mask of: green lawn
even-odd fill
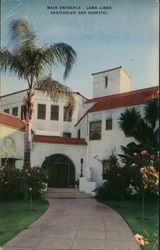
[[[142,220],[142,201],[138,200],[131,200],[127,201],[100,201],[108,205],[120,213],[123,218],[124,218],[131,228],[135,235],[136,233],[140,234],[145,236],[145,235],[144,231],[148,233],[151,238],[150,241],[151,243],[142,247],[142,249],[149,250],[157,250],[158,229],[158,201],[153,200],[151,201],[145,201],[144,204],[144,220]],[[156,234],[155,236],[153,235]]]
[[[7,202],[0,202],[0,246],[1,246],[19,232],[26,228],[29,225],[37,219],[47,210],[48,206],[48,202],[43,200],[33,200],[32,207],[32,211],[30,211],[30,209],[29,202],[25,201]]]

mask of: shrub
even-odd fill
[[[41,189],[44,189],[48,180],[48,178],[46,170],[43,169],[38,167],[34,167],[30,168],[31,167],[22,170],[23,182],[25,189],[26,187],[26,192],[28,192],[28,197],[30,193],[31,195],[32,193],[32,197],[35,198],[39,198],[41,195]]]
[[[24,190],[22,189],[21,188],[22,178],[22,174],[20,170],[18,169],[11,168],[3,166],[1,167],[0,168],[0,199],[3,200],[12,200],[16,199],[23,198],[23,194]]]
[[[46,172],[45,170],[38,167],[29,168],[25,169],[17,169],[6,166],[2,166],[1,168],[0,166],[0,200],[12,200],[28,198],[31,194],[33,198],[39,198],[41,194],[41,190],[45,187],[47,181],[47,177]]]
[[[125,147],[121,147],[124,154],[123,155],[119,155],[121,158],[122,162],[130,180],[130,184],[136,189],[137,193],[141,194],[144,190],[144,179],[145,175],[142,175],[141,170],[143,168],[147,168],[147,170],[150,166],[154,167],[155,171],[158,171],[158,153],[157,149],[153,148],[151,149],[145,148],[140,145],[136,145],[135,143],[130,143]],[[151,181],[146,187],[145,185],[145,192],[146,194],[152,192],[153,186]]]
[[[104,176],[103,176],[106,180],[103,185],[99,188],[97,190],[97,196],[98,198],[107,199],[124,199],[128,197],[130,195],[131,191],[129,188],[129,184],[130,184],[126,170],[128,170],[126,168],[122,167],[121,167],[115,154],[113,154],[110,156],[109,163],[110,161],[109,167]]]

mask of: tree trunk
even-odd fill
[[[30,119],[27,118],[26,120],[25,127],[25,143],[24,147],[25,145],[24,152],[24,167],[26,168],[30,167],[30,153],[31,147],[30,149],[31,141],[31,123]]]
[[[31,145],[32,137],[31,132],[32,118],[34,109],[33,108],[34,104],[33,100],[34,90],[33,88],[30,88],[27,93],[27,97],[24,100],[24,104],[26,109],[25,126],[25,137],[24,154],[24,168],[32,167],[31,166],[30,157]]]

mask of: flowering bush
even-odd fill
[[[5,166],[1,166],[3,167],[0,167],[0,200],[8,200],[23,199],[27,197],[32,194],[32,198],[36,198],[40,197],[40,192],[45,186],[46,181],[47,183],[47,178],[46,171],[40,168],[36,167],[24,169],[17,169]]]
[[[104,182],[103,186],[98,189],[97,191],[97,195],[99,198],[106,199],[106,198],[113,199],[124,199],[130,195],[131,191],[129,188],[129,184],[130,184],[129,180],[127,176],[127,172],[125,167],[121,167],[115,154],[113,154],[110,156],[109,163],[109,167],[103,176],[103,178],[107,181],[105,182]]]
[[[130,179],[130,185],[135,188],[138,193],[141,193],[144,188],[146,192],[150,192],[153,190],[154,182],[156,183],[156,187],[158,188],[158,178],[157,180],[158,174],[158,151],[155,149],[150,150],[142,148],[140,145],[136,145],[135,143],[131,143],[126,146],[128,147],[121,147],[124,153],[123,155],[120,155],[123,164],[127,170],[129,179]],[[153,170],[154,172],[154,178],[153,175]]]
[[[121,159],[121,165],[118,161],[116,154],[114,152],[110,157],[109,162],[109,168],[103,173],[103,177],[106,181],[97,191],[97,196],[104,199],[109,198],[111,199],[116,198],[123,198],[127,197],[135,190],[137,194],[141,195],[145,192],[147,194],[154,193],[158,192],[159,179],[158,170],[158,153],[157,149],[153,148],[152,150],[147,148],[143,148],[143,147],[132,142],[125,147],[121,147],[124,154],[119,155]],[[100,160],[97,155],[94,158],[103,164],[103,160]]]
[[[27,168],[22,170],[23,179],[24,183],[24,185],[26,188],[27,191],[28,189],[29,194],[32,194],[32,197],[35,198],[39,198],[41,190],[45,188],[48,180],[48,178],[46,170],[43,169],[38,167],[29,167]]]
[[[140,173],[142,174],[143,183],[144,185],[144,189],[146,189],[150,187],[150,190],[154,193],[158,195],[159,185],[159,175],[158,170],[155,169],[154,166],[147,166],[149,167],[145,167],[140,169]]]
[[[20,170],[18,169],[11,168],[3,166],[1,167],[0,168],[0,199],[3,200],[9,200],[18,199],[23,197],[23,191],[25,191],[21,188],[22,178],[22,174]]]
[[[138,234],[137,233],[134,237],[138,245],[142,245],[143,246],[147,244],[149,244],[148,240],[144,238],[144,236]]]

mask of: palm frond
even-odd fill
[[[49,77],[47,77],[43,79],[37,82],[37,83],[35,86],[35,88],[41,91],[51,98],[54,101],[56,101],[61,98],[66,102],[66,105],[71,113],[73,113],[75,106],[75,100],[73,91],[68,87]]]
[[[74,63],[75,63],[76,57],[77,56],[75,50],[69,45],[65,43],[54,43],[56,44],[52,45],[48,48],[46,48],[46,53],[50,58],[50,59],[54,66],[56,63],[57,62],[63,64],[65,67],[64,76],[64,80],[67,77]]]
[[[9,70],[9,72],[14,73],[20,78],[22,78],[26,79],[25,68],[19,56],[19,55],[11,53],[7,48],[0,50],[0,70],[3,71]]]
[[[32,81],[34,85],[34,81],[35,79],[35,83],[39,77],[39,76],[46,66],[48,64],[49,66],[50,61],[51,60],[47,57],[45,52],[43,48],[36,47],[32,48],[29,46],[25,46],[25,45],[19,49],[18,53],[19,57],[22,59],[22,64],[25,66],[27,75],[30,77],[33,76],[33,77]]]
[[[155,128],[157,120],[158,120],[158,100],[154,99],[152,100],[151,100],[145,104],[144,111],[144,118],[148,125],[153,129]]]
[[[76,57],[76,53],[69,44],[61,43],[57,43],[48,47],[40,47],[35,43],[36,34],[33,30],[29,23],[26,19],[20,18],[13,21],[10,26],[10,31],[12,39],[16,42],[16,46],[13,52],[11,52],[5,48],[0,51],[0,69],[5,71],[8,69],[10,73],[15,73],[19,78],[23,78],[27,80],[29,87],[34,87],[34,84],[39,80],[40,76],[46,67],[46,66],[55,65],[57,62],[63,64],[65,67],[64,78],[66,78],[71,69]]]
[[[137,122],[141,117],[139,112],[137,112],[135,108],[129,109],[128,108],[123,112],[125,113],[121,113],[119,120],[119,126],[123,132],[124,132],[126,136],[134,136],[135,129],[137,124]]]
[[[138,122],[137,123],[135,127],[134,134],[135,139],[141,143],[147,144],[149,144],[147,145],[152,144],[152,140],[153,134],[152,130],[147,124],[144,120],[145,119],[140,119],[136,121]]]
[[[19,44],[24,43],[22,42],[27,41],[31,43],[35,42],[35,40],[37,36],[36,32],[33,30],[29,22],[24,18],[19,18],[15,20],[13,20],[10,24],[10,30],[11,40]]]

